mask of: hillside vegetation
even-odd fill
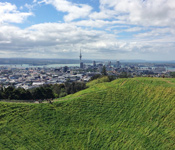
[[[111,82],[97,82],[89,83],[89,88],[69,96],[57,100],[52,104],[24,104],[0,102],[0,149],[5,150],[49,150],[53,149],[66,150],[96,150],[101,149],[105,150],[122,149],[133,149],[144,150],[153,149],[162,150],[175,149],[175,79],[153,78],[135,78],[131,79],[118,79]]]

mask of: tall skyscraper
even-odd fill
[[[96,67],[96,61],[93,61],[93,67]]]
[[[122,67],[120,65],[120,61],[116,61],[116,67],[118,68]]]
[[[64,65],[63,70],[64,73],[67,72],[68,68],[69,67],[65,66]]]
[[[79,55],[80,59],[80,64],[81,62],[82,55],[81,52],[81,48],[80,51],[80,57]]]
[[[109,67],[111,67],[111,61],[109,61],[107,65]]]
[[[81,48],[80,51],[80,57],[79,55],[80,59],[80,68],[83,68],[83,64],[82,59]]]

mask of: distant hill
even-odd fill
[[[50,150],[54,149],[65,150],[95,150],[102,149],[106,150],[127,149],[146,149],[144,150],[151,149],[162,150],[175,149],[175,79],[153,78],[133,78],[131,79],[118,79],[111,82],[104,82],[107,80],[104,79],[93,81],[89,84],[89,88],[87,89],[60,99],[55,100],[54,104],[24,104],[0,102],[0,149],[31,150]]]

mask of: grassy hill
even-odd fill
[[[49,150],[53,149],[66,150],[78,150],[82,149],[87,150],[95,150],[102,149],[106,150],[111,149],[137,149],[141,150],[154,149],[160,150],[175,149],[175,79],[151,78],[135,78],[131,79],[118,79],[111,82],[93,81],[89,84],[89,88],[72,95],[57,100],[52,104],[26,104],[10,103],[0,102],[0,149],[5,150]],[[106,81],[106,79],[102,79],[101,80]]]

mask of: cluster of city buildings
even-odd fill
[[[81,51],[80,52],[80,66],[72,67],[67,66],[61,67],[48,68],[44,67],[32,67],[22,68],[0,67],[0,85],[4,87],[11,85],[15,86],[16,88],[21,87],[25,89],[28,89],[37,87],[46,84],[59,84],[67,82],[75,82],[73,81],[81,82],[85,82],[89,81],[92,76],[99,74],[101,74],[102,70],[104,66],[108,74],[117,77],[115,78],[120,77],[124,72],[128,77],[143,76],[148,76],[159,77],[163,76],[168,77],[170,72],[164,64],[159,65],[153,64],[146,64],[142,63],[142,64],[137,63],[133,64],[129,63],[120,63],[120,61],[112,62],[111,61],[105,62],[100,62],[96,63],[96,61],[93,61],[91,65],[87,65],[83,63]]]

